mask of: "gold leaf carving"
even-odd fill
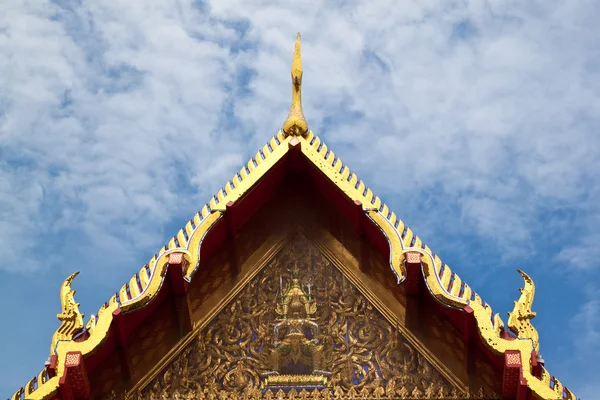
[[[536,313],[532,311],[532,305],[535,293],[535,286],[533,281],[525,272],[518,270],[524,280],[524,287],[520,291],[521,294],[518,300],[514,302],[514,307],[513,311],[508,313],[509,317],[507,324],[510,330],[520,338],[530,338],[533,344],[533,348],[539,355],[539,336],[537,331],[530,321],[536,316]]]
[[[57,317],[61,323],[59,327],[52,338],[50,355],[55,355],[56,346],[59,341],[68,340],[72,340],[74,335],[79,332],[84,328],[84,324],[83,320],[84,316],[79,310],[79,303],[76,302],[74,298],[75,291],[71,289],[71,284],[73,280],[80,272],[75,272],[65,279],[60,290],[60,296],[62,311]]]
[[[415,398],[432,397],[439,394],[458,392],[352,284],[324,255],[303,236],[299,235],[256,275],[229,304],[225,305],[215,318],[199,331],[196,339],[187,346],[162,373],[149,382],[140,392],[141,398],[187,398],[202,392],[204,398],[287,399]],[[285,292],[282,282],[292,282],[292,275],[301,282],[301,289],[317,302],[315,307],[308,303],[302,303],[307,307],[304,313],[318,326],[319,366],[329,374],[324,387],[298,387],[290,390],[273,387],[264,387],[265,376],[273,373],[273,356],[282,342],[276,328],[284,316],[291,317],[276,306]],[[292,368],[284,374],[312,373],[295,370],[299,364],[310,364],[318,354],[309,352],[295,358],[285,359],[281,367]],[[297,376],[297,382],[317,382],[311,375]],[[272,382],[284,381],[288,375],[276,375]]]

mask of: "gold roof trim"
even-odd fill
[[[500,338],[499,333],[504,324],[498,314],[493,314],[491,308],[466,284],[462,284],[460,278],[412,232],[337,156],[315,135],[310,130],[305,137],[286,136],[280,131],[211,200],[205,207],[165,246],[116,294],[99,310],[95,325],[88,339],[82,342],[62,341],[58,343],[56,353],[61,358],[69,351],[79,351],[84,355],[88,354],[106,339],[112,319],[112,312],[119,308],[128,311],[144,306],[155,297],[163,283],[169,253],[182,252],[187,261],[185,279],[190,282],[197,269],[202,239],[223,214],[229,201],[235,202],[251,189],[289,150],[289,143],[295,137],[303,154],[335,185],[351,200],[360,201],[366,214],[386,236],[390,244],[390,266],[400,283],[405,279],[404,254],[414,251],[421,253],[423,273],[428,289],[436,299],[445,305],[461,309],[468,305],[473,309],[479,332],[487,346],[498,354],[503,354],[508,350],[520,351],[522,360],[529,360],[533,348],[532,340],[508,340]],[[554,390],[550,386],[550,377],[544,368],[542,379],[537,379],[525,365],[523,369],[523,375],[532,391],[541,399],[556,398],[558,391],[562,395],[562,384],[554,378]],[[58,386],[58,379],[64,374],[62,363],[57,364],[57,375],[31,394],[30,399],[46,399],[49,393],[54,393]],[[567,400],[575,399],[574,395],[567,389]],[[453,275],[454,282],[451,290],[446,290]],[[143,290],[138,289],[138,278]]]
[[[20,400],[22,397],[22,393],[25,397],[25,399],[30,399],[29,395],[36,391],[38,387],[42,387],[49,379],[46,368],[44,368],[38,375],[30,380],[26,385],[15,392],[10,398],[12,400]],[[45,398],[56,393],[57,387],[55,390],[47,393]]]

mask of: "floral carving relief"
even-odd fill
[[[406,340],[399,332],[351,283],[320,251],[300,234],[256,275],[229,304],[225,305],[215,318],[199,331],[196,337],[171,363],[167,368],[144,387],[136,396],[146,399],[210,397],[227,393],[236,396],[253,394],[259,397],[274,394],[262,386],[265,374],[273,370],[273,357],[277,344],[273,332],[279,316],[275,311],[282,292],[282,283],[291,280],[292,266],[297,266],[300,280],[316,301],[317,308],[311,320],[318,325],[320,353],[318,357],[321,368],[328,371],[327,387],[318,389],[314,394],[325,393],[344,395],[365,391],[374,394],[396,397],[400,395],[415,396],[460,394],[429,361]]]

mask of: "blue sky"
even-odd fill
[[[593,1],[342,1],[179,1],[175,0],[83,1],[4,0],[0,6],[0,302],[0,349],[4,361],[0,367],[0,393],[7,397],[43,368],[60,309],[58,294],[61,281],[76,269],[82,271],[73,284],[87,317],[125,283],[281,126],[289,109],[291,60],[296,31],[303,32],[303,107],[310,126],[431,248],[505,318],[523,282],[515,269],[523,269],[536,281],[535,320],[547,368],[580,397],[593,399],[600,390],[596,375],[586,365],[600,358],[600,228],[600,40],[600,3]]]

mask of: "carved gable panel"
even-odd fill
[[[321,390],[349,393],[365,391],[370,393],[424,396],[458,393],[444,374],[437,370],[427,356],[415,348],[337,268],[313,245],[303,235],[298,235],[253,277],[230,303],[222,305],[219,313],[202,327],[192,341],[175,356],[164,370],[145,385],[138,394],[143,399],[176,398],[195,398],[223,391],[239,395],[251,391],[267,395],[266,378],[276,372],[293,376],[304,375],[311,381],[312,368],[317,364],[326,381]],[[310,298],[317,305],[314,314],[284,318],[275,311],[291,283],[294,266],[297,266],[302,298]],[[282,345],[288,339],[285,335],[292,331],[294,318],[301,320],[303,329],[294,331],[294,343],[305,343],[293,358],[289,348]],[[301,364],[309,367],[297,368]]]

